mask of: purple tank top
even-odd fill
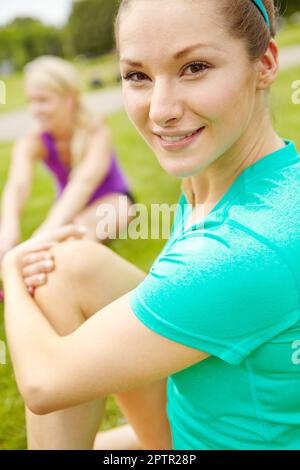
[[[57,189],[57,198],[59,198],[63,192],[69,180],[70,169],[60,159],[53,137],[50,133],[43,133],[41,136],[43,142],[47,150],[47,155],[43,162],[53,175],[56,181]],[[96,189],[88,201],[87,205],[91,205],[95,201],[101,197],[109,193],[115,192],[129,195],[131,197],[127,180],[119,167],[115,153],[113,151],[111,165],[105,178]]]

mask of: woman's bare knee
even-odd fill
[[[38,290],[39,293],[44,292],[48,289],[50,291],[54,283],[56,288],[57,287],[63,288],[62,281],[64,280],[69,284],[80,283],[84,281],[101,268],[100,262],[109,256],[110,249],[91,241],[85,240],[75,240],[56,244],[50,251],[53,255],[54,259],[55,270],[48,275],[48,280],[47,284]]]
[[[88,318],[96,312],[134,288],[145,278],[146,274],[127,260],[123,258],[105,245],[89,241],[73,241],[67,243],[65,247],[58,247],[53,251],[55,264],[62,266],[61,271],[63,275],[70,278],[73,290],[75,291],[82,311],[85,317]]]
[[[95,243],[87,241],[80,241],[76,240],[57,244],[51,250],[54,257],[55,270],[48,274],[47,283],[43,286],[36,289],[34,296],[36,302],[51,323],[57,330],[61,334],[68,334],[72,331],[80,326],[86,319],[84,314],[80,305],[80,297],[79,286],[83,286],[83,280],[86,283],[93,268],[94,250]],[[101,254],[98,249],[97,259],[100,260]]]
[[[110,303],[136,287],[145,277],[145,273],[128,261],[122,258],[107,246],[95,242],[82,240],[75,240],[55,245],[51,250],[54,258],[55,271],[50,274],[46,285],[37,289],[35,297],[38,303],[42,302],[47,309],[57,302],[66,304],[81,315],[84,321]]]

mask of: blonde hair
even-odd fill
[[[41,56],[27,64],[24,70],[25,74],[25,79],[37,85],[45,88],[63,96],[72,95],[75,101],[76,107],[75,126],[71,143],[71,166],[74,171],[78,165],[83,159],[88,140],[91,134],[102,121],[100,117],[94,112],[88,108],[81,95],[81,86],[78,74],[74,66],[64,59],[54,56]]]

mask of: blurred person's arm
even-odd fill
[[[0,236],[0,260],[6,252],[20,242],[20,216],[23,208],[28,198],[31,187],[34,163],[41,155],[42,149],[42,145],[38,137],[32,133],[28,133],[18,139],[13,148],[12,157],[8,178],[2,194],[1,209]]]
[[[94,133],[88,146],[87,152],[83,160],[78,166],[75,173],[66,187],[60,199],[54,205],[50,211],[45,221],[33,235],[36,236],[50,229],[54,229],[62,226],[71,223],[76,215],[78,215],[81,210],[85,208],[91,196],[96,189],[105,178],[108,172],[111,163],[112,141],[110,130],[105,126],[103,126]]]

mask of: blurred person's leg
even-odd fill
[[[145,278],[146,274],[105,246],[88,241],[71,241],[54,246],[53,250],[56,268],[49,276],[48,283],[36,290],[35,299],[42,311],[59,334],[66,335],[72,332],[97,311],[134,288]],[[130,425],[125,426],[98,434],[95,443],[95,448],[121,449],[157,449],[170,448],[170,434],[166,411],[166,400],[165,381],[161,381],[135,390],[119,393],[114,395],[122,411],[128,419]],[[105,409],[105,398],[94,402],[42,416],[35,415],[27,410],[28,449],[92,449]]]
[[[117,238],[119,233],[126,229],[132,217],[128,216],[128,209],[133,203],[126,195],[118,193],[110,193],[97,200],[78,214],[71,223],[78,225],[83,225],[87,227],[88,231],[85,239],[104,243],[111,239]],[[99,213],[99,207],[101,211],[101,205],[103,210],[103,219]],[[105,205],[110,208],[109,214],[105,212]]]

